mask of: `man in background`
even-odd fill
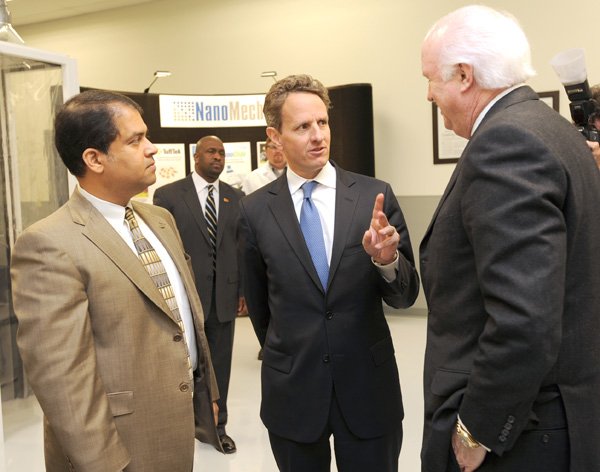
[[[249,314],[263,351],[261,417],[268,430],[272,449],[279,469],[288,472],[321,472],[330,470],[329,437],[333,435],[338,471],[396,471],[402,439],[403,408],[393,344],[383,310],[382,300],[394,307],[408,307],[415,301],[419,286],[408,233],[397,199],[389,185],[373,178],[345,171],[329,161],[330,133],[328,117],[329,99],[327,88],[307,74],[288,77],[274,84],[265,98],[264,110],[270,139],[284,150],[289,166],[284,175],[241,200],[240,244],[243,261],[245,291]]]
[[[245,194],[248,195],[263,186],[281,176],[285,171],[287,161],[281,148],[275,144],[268,137],[265,144],[265,154],[267,163],[259,166],[245,177],[242,184],[242,189]]]
[[[465,471],[591,472],[600,470],[600,369],[598,365],[600,345],[600,175],[584,139],[574,126],[545,104],[524,82],[533,75],[528,40],[513,16],[482,6],[467,6],[451,13],[432,26],[422,45],[422,73],[429,82],[427,98],[440,108],[446,128],[469,140],[446,189],[420,246],[421,274],[429,309],[424,381],[425,419],[422,455],[423,472]]]
[[[219,416],[217,428],[223,452],[227,454],[236,452],[236,443],[226,432],[228,416],[227,401],[231,369],[235,322],[237,314],[245,310],[244,300],[240,293],[240,277],[238,263],[236,234],[239,211],[238,202],[244,193],[219,180],[225,164],[225,152],[223,142],[217,136],[205,136],[197,142],[194,158],[195,170],[185,178],[159,188],[154,192],[154,204],[169,210],[174,217],[186,252],[190,256],[198,292],[205,313],[204,325],[220,394],[218,402]]]
[[[215,427],[217,389],[203,328],[203,312],[172,216],[162,209],[130,200],[155,182],[154,145],[149,141],[139,105],[122,95],[102,91],[87,91],[68,100],[55,119],[55,142],[62,161],[79,182],[69,201],[53,214],[26,229],[15,243],[11,267],[14,307],[19,323],[17,339],[27,376],[44,413],[45,470],[52,472],[71,470],[147,472],[192,471],[194,455],[194,436],[220,447]]]

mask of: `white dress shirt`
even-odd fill
[[[192,171],[192,178],[202,209],[204,216],[205,212],[206,201],[208,197],[208,186],[211,185],[214,187],[213,194],[215,205],[215,209],[218,221],[219,207],[219,179],[218,179],[211,183],[207,182],[204,178],[194,171]]]
[[[331,265],[331,258],[333,241],[335,220],[335,210],[337,174],[335,169],[329,161],[325,165],[313,180],[317,181],[319,185],[315,186],[311,197],[319,213],[323,234],[328,264]],[[299,222],[304,193],[301,187],[308,179],[301,177],[288,167],[287,174],[288,185],[298,220]],[[397,269],[399,264],[398,255],[392,263],[384,265],[373,262],[384,279],[389,283],[393,282],[397,276]],[[365,222],[365,232],[370,222],[370,220]]]
[[[185,330],[185,336],[193,369],[196,370],[198,357],[196,340],[192,314],[185,288],[179,272],[167,250],[141,217],[134,211],[140,230],[155,250],[163,263],[176,298],[179,311]],[[129,227],[125,219],[125,207],[97,198],[79,186],[80,194],[85,198],[96,208],[130,248],[134,254],[138,256]],[[133,210],[132,205],[127,205]]]
[[[328,161],[316,177],[312,179],[319,183],[313,190],[311,197],[319,213],[328,263],[330,266],[333,241],[335,220],[336,184],[336,170]],[[289,190],[293,201],[296,214],[299,222],[304,195],[304,191],[301,187],[307,180],[288,168],[287,177]]]
[[[241,189],[247,195],[253,192],[276,179],[284,173],[285,169],[275,169],[270,165],[266,164],[255,169],[244,177]]]

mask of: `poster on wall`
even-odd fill
[[[260,167],[268,164],[267,158],[266,155],[266,141],[260,141],[256,143],[257,159],[257,167]]]
[[[162,128],[206,128],[266,126],[263,109],[265,95],[260,93],[255,95],[217,95],[203,96],[159,95],[160,115],[160,123]]]
[[[219,178],[224,182],[236,188],[241,188],[241,184],[244,177],[252,171],[251,150],[251,142],[224,142],[225,154],[225,166]],[[195,168],[194,156],[196,148],[196,144],[189,144],[190,162],[190,170]]]
[[[136,200],[145,202],[152,203],[153,194],[156,189],[166,184],[176,181],[185,177],[185,146],[183,143],[169,144],[160,144],[154,143],[158,150],[154,157],[156,168],[156,182],[145,191],[135,197]]]

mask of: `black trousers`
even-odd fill
[[[205,322],[204,327],[206,337],[209,345],[213,367],[220,395],[220,397],[217,403],[219,408],[217,431],[220,436],[224,434],[228,418],[227,401],[231,371],[233,345],[235,325],[235,320],[228,322],[222,323],[218,320],[216,310],[214,301]]]
[[[331,454],[329,438],[333,434],[335,455],[338,472],[397,472],[402,439],[402,426],[399,422],[397,430],[384,436],[367,439],[362,439],[354,435],[349,429],[343,417],[334,392],[332,398],[328,422],[324,432],[315,443],[300,443],[281,437],[269,432],[271,447],[278,467],[281,472],[330,472]]]

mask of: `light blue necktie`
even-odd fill
[[[312,192],[317,184],[317,181],[307,181],[302,186],[304,196],[300,216],[300,226],[303,234],[313,262],[324,290],[327,289],[329,266],[326,253],[322,228],[318,211],[311,198]]]

